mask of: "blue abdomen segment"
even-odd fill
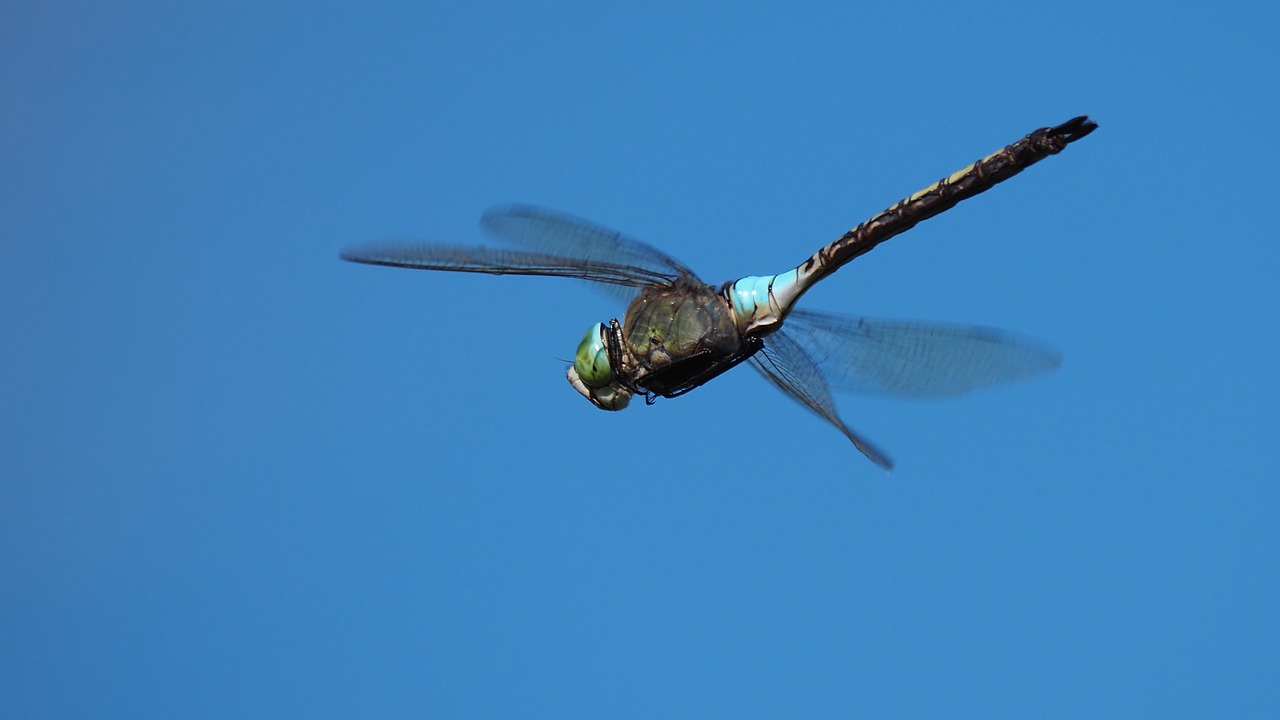
[[[797,268],[781,274],[766,276],[746,276],[732,283],[726,294],[734,311],[739,330],[744,333],[771,329],[780,324],[799,294]]]

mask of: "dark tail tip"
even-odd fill
[[[1052,129],[1054,134],[1062,138],[1066,143],[1070,143],[1080,139],[1086,136],[1097,129],[1098,125],[1087,116],[1082,115],[1072,119]]]

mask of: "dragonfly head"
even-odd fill
[[[607,330],[603,323],[595,323],[587,332],[578,347],[573,365],[567,369],[567,378],[573,387],[596,406],[606,410],[622,410],[629,404],[632,392],[615,379],[609,356]]]

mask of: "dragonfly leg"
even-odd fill
[[[610,321],[607,337],[607,347],[613,379],[634,394],[646,394],[648,393],[637,388],[633,381],[635,364],[626,348],[622,326],[616,317]]]
[[[765,343],[759,337],[746,337],[737,353],[729,357],[716,360],[708,356],[714,355],[711,350],[703,350],[663,368],[649,375],[644,382],[646,389],[646,402],[651,405],[657,397],[674,398],[693,390],[748,359],[761,349]]]

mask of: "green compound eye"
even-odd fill
[[[603,323],[595,323],[586,333],[577,350],[574,365],[576,372],[586,386],[593,388],[599,388],[608,385],[612,379],[612,374],[605,337],[605,329]]]

